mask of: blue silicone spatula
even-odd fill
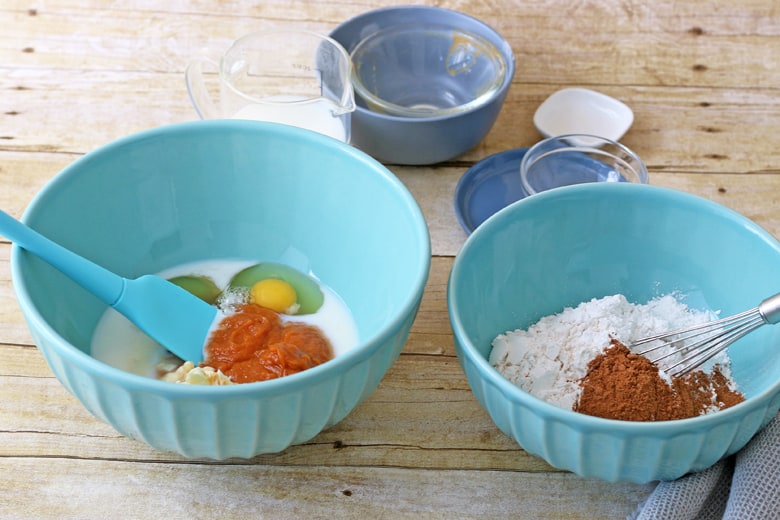
[[[192,361],[197,365],[203,358],[203,349],[212,325],[217,315],[216,308],[176,285],[158,276],[145,275],[135,279],[124,278],[82,257],[47,238],[0,210],[0,233],[20,247],[44,260],[122,314],[149,336],[181,359]]]

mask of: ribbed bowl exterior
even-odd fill
[[[202,121],[152,129],[106,145],[76,161],[45,186],[24,214],[28,225],[95,262],[130,278],[202,259],[244,259],[279,261],[320,277],[349,306],[358,330],[359,344],[330,361],[300,373],[268,381],[220,387],[204,387],[168,383],[127,373],[91,357],[90,336],[106,305],[49,266],[14,245],[10,262],[14,287],[31,335],[57,378],[92,414],[128,437],[145,442],[156,449],[194,458],[247,458],[303,443],[340,421],[372,393],[401,352],[420,303],[430,267],[430,239],[422,212],[402,182],[374,159],[348,145],[315,133],[287,126],[248,121]]]
[[[102,371],[91,370],[82,363],[61,355],[51,339],[36,334],[34,338],[56,378],[80,401],[89,412],[127,437],[142,441],[160,451],[177,453],[189,458],[208,458],[218,460],[233,458],[250,458],[260,454],[281,452],[290,446],[305,443],[322,431],[336,424],[373,392],[388,369],[399,356],[414,318],[414,312],[394,334],[377,347],[374,355],[314,385],[303,385],[296,391],[267,396],[260,387],[229,395],[210,392],[207,397],[197,392],[176,393],[141,391],[131,385],[123,384]]]
[[[639,422],[610,420],[581,414],[549,404],[514,385],[488,363],[492,340],[499,334],[530,325],[541,318],[591,299],[621,292],[637,303],[677,291],[687,295],[689,304],[720,310],[723,316],[750,308],[767,296],[767,288],[780,286],[780,245],[775,238],[744,217],[714,203],[681,192],[644,185],[598,183],[556,189],[521,200],[488,219],[470,235],[453,264],[448,286],[448,305],[457,355],[476,400],[488,413],[498,428],[528,452],[558,468],[609,481],[645,482],[676,479],[684,474],[702,470],[740,449],[780,410],[780,328],[767,326],[734,344],[729,350],[732,374],[747,401],[716,413],[677,421]]]
[[[580,424],[549,410],[539,402],[524,402],[495,382],[485,377],[485,366],[479,368],[456,340],[458,355],[474,396],[502,432],[513,439],[527,452],[543,459],[554,467],[572,472],[584,477],[591,477],[613,482],[625,481],[643,483],[659,480],[673,480],[688,473],[706,469],[724,457],[738,451],[764,426],[775,416],[780,408],[780,393],[751,401],[748,406],[713,426],[679,426],[666,423],[643,433],[640,428],[626,430],[616,421],[596,421],[586,424]]]

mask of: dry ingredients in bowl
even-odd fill
[[[573,308],[567,308],[558,314],[544,317],[527,329],[507,332],[495,338],[489,361],[495,368],[516,385],[535,396],[559,407],[608,418],[639,421],[677,419],[699,415],[728,407],[742,400],[730,375],[729,360],[725,352],[718,355],[701,370],[683,378],[672,380],[643,357],[631,354],[622,342],[712,320],[712,313],[692,310],[671,295],[656,298],[643,305],[632,304],[621,294],[584,302]]]

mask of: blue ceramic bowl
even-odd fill
[[[502,432],[516,440],[522,448],[561,469],[610,481],[644,482],[673,479],[692,471],[702,470],[742,448],[780,409],[780,327],[767,325],[729,347],[733,376],[747,400],[722,412],[683,420],[659,422],[634,422],[609,420],[576,413],[545,402],[514,386],[487,362],[493,338],[504,331],[527,327],[541,318],[588,300],[620,293],[636,304],[676,290],[687,296],[686,303],[695,308],[720,310],[726,315],[749,309],[780,288],[780,243],[750,220],[713,202],[676,191],[644,185],[623,183],[598,183],[559,188],[528,197],[496,213],[470,235],[454,263],[448,287],[448,303],[457,354],[475,397]]]
[[[155,448],[191,457],[222,459],[276,452],[308,440],[341,420],[373,391],[401,351],[417,310],[430,268],[429,238],[422,212],[401,182],[375,160],[347,145],[312,132],[282,125],[243,121],[204,121],[162,127],[124,138],[93,151],[64,169],[36,197],[22,218],[28,225],[84,256],[128,278],[197,260],[236,258],[277,261],[314,274],[343,298],[357,322],[361,345],[324,364],[301,373],[270,381],[224,387],[199,387],[167,383],[123,372],[90,357],[90,338],[106,306],[52,268],[17,247],[12,248],[11,269],[17,297],[33,337],[57,378],[90,412],[126,436],[144,441]]]
[[[387,68],[392,74],[380,69],[381,61],[377,63],[374,74],[361,74],[366,85],[357,85],[356,93],[370,91],[379,95],[367,100],[356,95],[356,110],[352,115],[351,143],[381,161],[389,163],[418,165],[435,163],[451,159],[475,147],[490,131],[504,102],[514,75],[514,56],[510,46],[496,31],[481,21],[460,12],[428,6],[400,6],[373,10],[346,21],[329,34],[352,54],[363,40],[396,31],[415,31],[414,39],[426,39],[426,29],[429,46],[418,42],[412,47],[422,54],[412,65],[421,68],[424,47],[439,47],[436,42],[449,33],[449,49],[467,37],[457,32],[464,31],[486,42],[500,55],[503,77],[499,84],[490,86],[489,93],[473,94],[479,90],[468,82],[442,86],[436,78],[419,77],[420,70],[407,71],[408,51],[393,49],[385,54],[388,58]],[[395,106],[408,103],[442,107],[439,111],[421,116],[417,110],[414,115],[401,115],[384,105],[388,100]],[[399,92],[391,82],[406,73],[410,76],[403,91]],[[373,69],[360,63],[352,63],[356,71]],[[431,100],[427,95],[435,91],[440,99]],[[440,74],[440,69],[427,67],[431,74]],[[410,36],[401,38],[399,42],[410,41]],[[467,102],[471,98],[480,100],[474,103]],[[388,50],[387,43],[378,47]],[[461,88],[470,93],[463,95]],[[365,78],[372,78],[369,84]]]

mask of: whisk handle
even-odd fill
[[[780,292],[762,301],[758,307],[759,312],[767,324],[775,324],[780,322]]]

